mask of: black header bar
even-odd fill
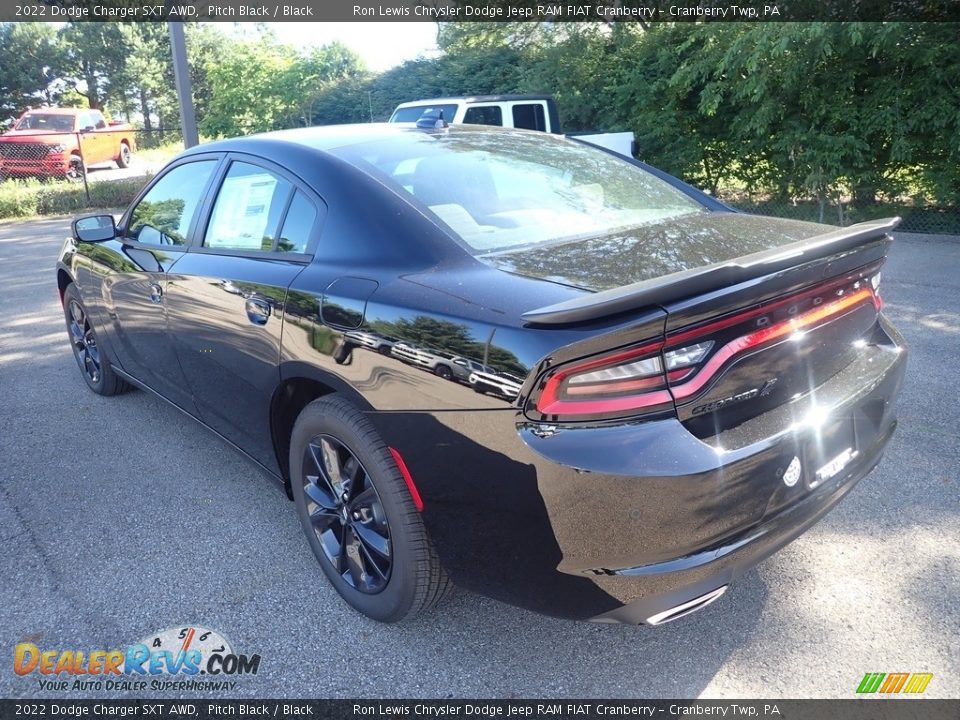
[[[647,24],[659,22],[762,22],[829,21],[960,21],[960,0],[946,0],[712,0],[574,0],[551,2],[532,0],[0,0],[0,21],[76,21],[113,22],[148,21],[303,22],[393,21],[566,22],[633,22]]]

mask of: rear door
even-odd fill
[[[217,432],[244,449],[269,469],[277,471],[269,424],[270,401],[279,380],[279,360],[282,324],[288,286],[310,261],[326,205],[294,176],[268,162],[243,155],[229,156],[216,181],[217,191],[189,252],[184,255],[169,278],[166,297],[169,310],[169,333],[202,419]]]

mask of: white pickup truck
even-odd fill
[[[388,122],[416,122],[426,113],[442,113],[442,119],[449,124],[477,124],[529,129],[562,135],[556,103],[550,95],[489,95],[480,96],[439,98],[407,102],[398,104]],[[611,150],[627,157],[633,157],[635,153],[635,141],[633,132],[613,132],[593,133],[566,133],[569,137]]]

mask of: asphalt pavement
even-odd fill
[[[258,674],[237,677],[231,697],[561,697],[852,698],[865,672],[931,672],[927,697],[960,697],[960,372],[960,239],[900,236],[882,276],[886,311],[907,338],[912,353],[900,409],[900,426],[880,467],[811,531],[740,579],[723,598],[699,613],[659,628],[581,624],[542,617],[460,590],[430,615],[401,626],[381,626],[351,611],[329,586],[301,534],[292,503],[252,466],[186,416],[142,391],[105,399],[88,391],[71,356],[57,294],[53,262],[69,227],[67,218],[0,224],[0,646],[0,697],[104,697],[118,692],[41,690],[36,676],[18,677],[11,668],[14,645],[29,641],[45,649],[85,650],[124,647],[165,628],[201,625],[226,635],[235,651],[262,656]],[[136,692],[132,695],[203,697],[205,693]]]

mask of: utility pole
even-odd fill
[[[179,102],[182,134],[185,148],[189,148],[199,144],[199,140],[192,96],[191,82],[187,62],[184,31],[182,22],[169,21],[168,25],[170,34],[171,46],[176,88]]]

